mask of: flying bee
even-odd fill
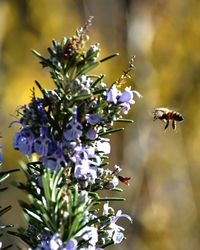
[[[184,119],[183,115],[175,111],[171,110],[170,109],[161,107],[162,108],[156,108],[153,112],[153,116],[154,120],[159,119],[159,120],[163,120],[166,124],[165,127],[165,131],[168,128],[170,120],[172,121],[172,128],[175,129],[176,129],[176,122],[179,121],[183,121]]]

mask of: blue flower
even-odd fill
[[[73,141],[78,139],[81,135],[82,137],[82,127],[81,123],[80,123],[76,120],[77,119],[73,117],[71,121],[66,125],[66,128],[63,134],[64,138],[69,141]]]
[[[77,240],[73,239],[70,240],[64,243],[61,249],[62,250],[76,250],[77,248],[77,243],[78,245]]]
[[[59,249],[62,244],[62,242],[59,235],[58,234],[54,234],[49,243],[49,248],[52,250],[59,250]]]
[[[124,238],[124,236],[122,232],[120,231],[124,231],[124,228],[120,226],[119,227],[116,223],[121,217],[125,217],[126,218],[131,222],[132,222],[132,220],[130,216],[126,214],[122,214],[122,211],[120,210],[118,210],[116,214],[108,218],[110,219],[109,223],[107,222],[103,227],[105,231],[105,228],[107,232],[112,239],[114,243],[115,244],[119,244]],[[109,207],[109,203],[108,202],[104,204],[103,211],[103,215],[115,214],[113,213],[115,213],[113,208],[111,207]]]
[[[112,103],[117,104],[118,98],[119,97],[121,93],[117,88],[115,84],[114,84],[110,90],[108,91],[107,96],[107,101]]]
[[[88,160],[87,159],[85,160],[86,159],[82,160],[80,164],[76,164],[75,167],[74,172],[74,176],[76,179],[81,178],[82,178],[86,179],[87,177],[87,173],[88,173],[90,169],[90,165]]]
[[[43,106],[43,103],[44,99],[42,98],[32,98],[32,101],[28,104],[28,108],[26,105],[21,106],[17,109],[17,113],[19,114],[23,113],[23,115],[20,120],[20,122],[23,126],[28,125],[34,126],[36,123],[40,124],[44,124],[48,122],[48,119],[47,114]]]
[[[84,160],[80,163],[82,164],[76,164],[75,167],[74,172],[74,176],[76,179],[80,179],[85,181],[87,183],[94,183],[97,177],[97,166],[90,166],[89,162],[88,160]]]
[[[86,136],[89,140],[95,140],[97,137],[97,133],[94,128],[91,128],[87,131]]]
[[[94,247],[95,247],[97,242],[98,242],[98,233],[97,228],[90,226],[86,226],[80,230],[76,235],[76,237],[80,237],[87,242],[89,246]],[[86,249],[91,249],[90,247]]]
[[[77,106],[74,106],[73,109],[74,114],[71,120],[66,126],[65,130],[63,134],[64,139],[69,140],[67,141],[72,141],[77,140],[81,135],[82,137],[82,127],[81,122],[80,124],[77,120]]]
[[[111,141],[107,138],[101,138],[101,139],[96,141],[96,145],[95,145],[98,152],[98,153],[103,154],[110,154],[111,147],[109,141]]]
[[[46,127],[42,127],[41,129],[40,127],[40,136],[35,139],[34,142],[34,151],[38,154],[44,156],[46,156],[48,154],[49,150],[49,146],[53,143],[51,139],[47,136],[47,129]]]
[[[99,44],[94,44],[96,45],[91,45],[88,51],[87,52],[87,57],[90,57],[88,58],[93,60],[91,61],[96,61],[96,58],[99,57]]]
[[[33,142],[35,138],[32,132],[29,128],[23,128],[21,131],[15,134],[13,144],[14,149],[17,149],[21,151],[24,155],[31,155],[33,151]]]
[[[70,157],[71,160],[76,164],[82,164],[80,163],[84,160],[87,160],[88,162],[88,164],[96,165],[100,165],[101,164],[101,160],[100,156],[96,155],[95,152],[95,148],[91,146],[92,147],[85,147],[85,148],[80,144],[74,148],[74,152],[73,153]]]
[[[93,85],[93,81],[88,77],[84,75],[81,75],[81,77],[76,79],[75,80],[73,83],[72,88],[78,92],[78,91],[82,94],[90,94],[91,92],[90,88],[91,88],[92,83]]]
[[[132,103],[133,105],[134,101],[133,98],[133,94],[131,90],[131,87],[126,87],[125,90],[120,96],[118,100],[118,102],[124,103],[122,102],[128,103]]]
[[[63,243],[61,239],[59,234],[55,233],[49,241],[47,241],[43,240],[40,245],[35,249],[38,250],[76,250],[77,248],[77,241],[74,239],[72,239],[68,241]]]
[[[138,91],[132,90],[131,91],[131,87],[126,87],[125,90],[120,96],[118,100],[118,102],[123,109],[123,113],[125,114],[129,114],[128,113],[130,109],[130,104],[134,104],[135,102],[135,100],[133,98],[135,94],[138,98],[141,98],[142,96]]]
[[[118,102],[124,103],[128,103],[133,104],[135,103],[135,100],[133,100],[134,94],[139,98],[141,98],[142,97],[140,93],[138,91],[132,90],[131,91],[131,87],[126,87],[125,90],[120,96],[118,100]]]
[[[85,88],[90,88],[90,86],[91,86],[93,82],[90,78],[85,75],[82,75],[80,78],[81,85],[87,87]]]
[[[67,163],[67,162],[63,154],[62,150],[58,147],[54,153],[50,155],[41,157],[40,160],[43,163],[44,167],[49,168],[49,169],[58,171],[60,168],[61,167],[65,166]]]
[[[40,244],[35,250],[60,250],[61,245],[62,247],[62,242],[59,235],[56,232],[56,235],[55,233],[49,241],[45,240],[43,240]]]
[[[90,183],[94,183],[96,178],[97,178],[97,171],[98,167],[101,163],[101,159],[100,156],[95,154],[95,148],[93,147],[84,148],[80,145],[79,145],[74,148],[74,151],[73,155],[70,156],[70,158],[75,164],[74,173],[74,177],[77,179],[84,180],[86,185],[86,182]]]
[[[122,111],[125,115],[128,114],[128,113],[130,109],[130,104],[128,103],[121,103],[120,106],[122,107]]]
[[[86,116],[85,116],[88,123],[92,125],[94,125],[98,123],[102,120],[101,116],[98,114],[86,114]]]
[[[87,160],[88,158],[86,150],[83,148],[81,144],[77,145],[74,148],[73,153],[70,157],[70,158],[75,164],[79,164],[82,160],[86,159]]]
[[[105,187],[110,190],[114,189],[119,183],[119,179],[115,176],[113,176],[113,178],[107,183]]]

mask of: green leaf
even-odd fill
[[[57,195],[59,192],[59,188],[58,190],[59,185],[62,180],[61,176],[63,172],[63,171],[62,167],[56,175],[53,181],[53,184],[51,192],[52,192],[51,196],[51,200],[54,202],[56,202],[58,200],[57,197],[58,199]]]
[[[42,206],[40,206],[40,208],[41,212],[40,217],[43,218],[43,224],[44,222],[49,229],[50,230],[53,232],[56,232],[57,231],[56,224],[55,226],[56,222],[54,221],[54,217],[53,219],[52,215],[48,214],[49,211],[46,211],[44,207]]]
[[[68,39],[69,38],[63,37],[61,41],[60,46],[62,47],[67,43]]]
[[[43,57],[40,53],[33,49],[31,50],[34,55],[36,55],[40,60],[41,58],[41,62],[40,62],[44,68],[45,65],[47,68],[47,66],[52,68],[55,69],[55,67],[51,62],[50,60]]]
[[[42,182],[44,190],[45,198],[47,202],[48,204],[51,199],[50,189],[49,185],[50,175],[50,171],[48,168],[47,170],[42,177]]]
[[[123,189],[119,188],[113,188],[112,191],[123,192]]]
[[[105,75],[102,74],[99,76],[98,77],[96,80],[96,82],[95,80],[91,87],[92,88],[94,88],[100,81],[101,83],[101,81],[104,77]]]
[[[79,227],[81,220],[81,219],[83,215],[82,213],[78,213],[74,216],[71,226],[70,224],[70,229],[68,237],[70,239],[76,232]]]
[[[96,201],[100,199],[100,195],[99,197],[98,193],[94,192],[88,192],[91,197],[94,197],[92,198]]]
[[[125,129],[123,128],[110,128],[112,129],[108,129],[108,130],[104,132],[103,130],[103,132],[99,132],[99,136],[103,136],[109,134],[117,132],[122,131]]]
[[[117,122],[121,122],[130,123],[134,123],[134,121],[130,119],[124,119],[120,118],[114,121]]]
[[[33,49],[31,50],[33,54],[37,56],[39,58],[43,60],[46,60],[39,52]]]
[[[114,57],[119,56],[119,53],[114,53],[116,54],[113,54],[100,60],[101,63],[106,61]]]
[[[85,95],[80,95],[73,98],[74,103],[75,101],[84,100],[89,98],[93,95],[89,94],[83,94]]]
[[[124,201],[127,199],[120,197],[102,197],[104,198],[99,198],[99,201]]]
[[[47,49],[49,53],[51,56],[54,55],[54,54],[53,50],[49,47]],[[33,53],[34,53],[34,52],[33,51]],[[37,51],[37,53],[38,53],[38,52]],[[40,54],[40,56],[41,56],[41,55]]]
[[[42,223],[43,222],[40,216],[37,214],[25,208],[24,207],[24,211],[31,217]]]
[[[59,191],[58,189],[57,196],[57,200],[61,200],[60,199],[63,193],[63,191],[65,187],[63,186]]]
[[[0,172],[0,182],[2,182],[10,176],[10,173],[16,172],[20,170],[18,169],[11,169],[13,170],[5,171]]]
[[[12,207],[13,206],[8,206],[0,210],[0,216],[1,216],[5,213],[9,211]]]
[[[100,94],[106,91],[104,90],[106,89],[100,89],[93,92],[94,95]]]
[[[38,87],[44,96],[45,98],[46,96],[46,91],[45,90],[36,79],[35,82]]]
[[[1,182],[2,182],[9,177],[10,174],[6,173],[8,174],[2,173],[1,172],[0,181]]]
[[[89,71],[90,71],[96,67],[101,63],[97,62],[90,62],[92,63],[88,63],[84,66],[80,68],[82,69],[77,73],[76,77],[81,76],[79,75],[85,74]]]

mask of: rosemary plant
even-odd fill
[[[48,48],[49,56],[45,57],[35,50],[32,51],[39,59],[42,66],[48,68],[52,79],[55,85],[55,89],[45,89],[39,81],[35,82],[42,94],[41,98],[36,97],[33,87],[31,102],[17,109],[17,121],[20,125],[20,130],[15,134],[13,144],[14,149],[19,150],[23,155],[28,156],[28,162],[24,168],[27,179],[27,183],[20,183],[20,188],[27,191],[30,203],[21,202],[28,224],[26,229],[20,229],[14,233],[29,245],[29,249],[44,250],[73,250],[78,249],[101,250],[112,244],[120,244],[124,239],[124,229],[117,224],[119,219],[123,217],[132,221],[129,215],[123,214],[121,210],[115,212],[108,202],[113,201],[125,200],[118,197],[100,197],[99,190],[107,190],[122,191],[118,186],[120,181],[127,184],[129,179],[120,175],[121,168],[117,165],[110,168],[108,161],[108,155],[110,151],[110,142],[106,135],[123,130],[123,128],[114,127],[115,122],[133,122],[122,117],[128,113],[131,104],[135,103],[134,97],[142,97],[137,91],[123,85],[133,67],[133,59],[129,62],[129,67],[118,80],[109,86],[104,82],[104,75],[95,75],[90,73],[93,68],[118,54],[114,54],[98,61],[100,49],[98,43],[87,47],[86,43],[89,39],[87,33],[93,18],[89,18],[85,25],[77,30],[75,35],[68,38],[64,37],[61,42],[52,41],[52,46]]]

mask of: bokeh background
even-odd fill
[[[133,217],[133,225],[122,219],[122,224],[126,229],[127,240],[118,246],[111,247],[107,249],[150,250],[198,250],[200,245],[200,131],[200,0],[192,0],[98,0],[0,0],[0,129],[3,136],[2,140],[4,160],[3,169],[11,169],[19,167],[20,154],[12,149],[12,138],[18,126],[8,127],[9,123],[14,120],[15,109],[19,105],[29,102],[35,78],[48,88],[54,87],[47,70],[41,68],[37,59],[31,54],[30,49],[34,48],[42,53],[47,54],[46,49],[50,44],[52,37],[59,40],[64,36],[72,36],[77,28],[83,25],[89,16],[94,16],[93,25],[90,30],[91,43],[99,42],[101,46],[101,57],[114,53],[119,52],[120,56],[103,64],[97,69],[97,73],[105,73],[107,82],[111,83],[118,78],[127,67],[130,56],[135,55],[135,69],[131,83],[143,96],[133,107],[128,118],[132,118],[135,122],[126,126],[125,132],[112,136],[112,150],[110,162],[111,166],[118,163],[123,169],[122,175],[131,177],[130,187],[123,186],[126,202],[115,204],[116,209],[121,209]],[[1,206],[12,204],[13,208],[3,218],[3,222],[23,226],[25,222],[17,200],[26,200],[26,196],[11,183],[24,181],[23,171],[13,174],[7,183],[9,190],[1,194]],[[152,114],[153,108],[161,106],[171,108],[178,111],[184,115],[185,119],[183,123],[178,124],[176,132],[171,127],[164,133],[164,124],[160,121],[152,121]],[[12,249],[17,249],[17,245],[24,249],[28,248],[20,241],[10,236],[6,236],[6,241],[15,243]]]

